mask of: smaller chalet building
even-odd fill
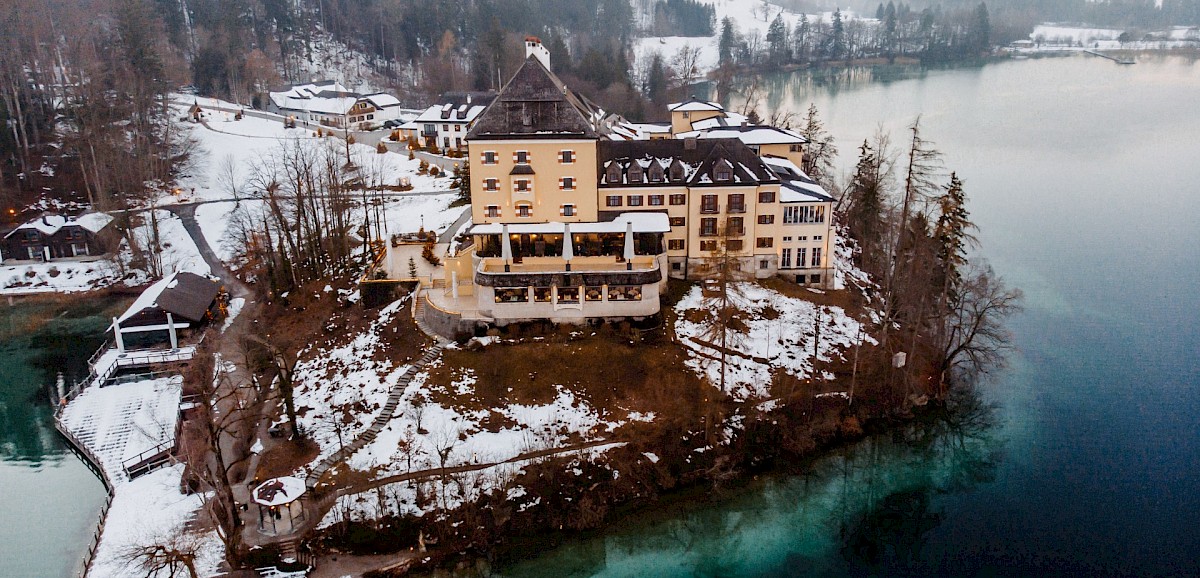
[[[399,126],[403,138],[414,139],[423,147],[435,147],[447,152],[451,150],[466,151],[466,135],[485,108],[496,98],[496,92],[462,92],[442,94],[442,103],[428,108],[415,119]]]
[[[400,103],[396,97],[385,93],[359,94],[333,81],[324,81],[312,83],[293,85],[284,90],[269,93],[268,111],[292,117],[298,120],[337,128],[368,129],[389,120],[399,119]]]
[[[219,314],[221,285],[218,280],[188,272],[175,272],[152,284],[137,299],[122,315],[115,319],[113,328],[119,333],[120,342],[133,339],[139,342],[160,340],[164,332],[173,335],[176,331],[200,328],[209,320]]]
[[[113,219],[109,214],[96,212],[77,216],[67,216],[55,214],[47,214],[22,224],[5,235],[2,243],[3,259],[41,261],[103,255],[109,250],[115,239],[112,224]]]

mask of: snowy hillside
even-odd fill
[[[802,14],[790,11],[778,5],[760,0],[714,0],[705,3],[712,5],[716,12],[713,36],[705,37],[650,37],[634,40],[635,68],[648,61],[655,52],[659,53],[666,64],[670,65],[680,72],[678,64],[682,50],[699,51],[695,61],[697,76],[701,76],[716,68],[718,61],[718,40],[723,19],[727,17],[731,19],[737,32],[748,38],[757,34],[758,38],[765,38],[769,23],[779,15],[790,30],[795,28],[802,18]],[[819,21],[832,22],[833,12],[807,14],[810,24]],[[652,18],[651,13],[643,11],[638,16],[640,24],[647,27]],[[860,19],[874,21],[874,19],[865,19],[848,10],[842,10],[843,20]]]

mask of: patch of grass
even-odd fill
[[[858,301],[862,297],[855,292],[844,290],[837,291],[820,289],[821,293],[815,292],[806,287],[778,277],[771,277],[756,281],[763,286],[786,296],[805,300],[820,305],[840,307],[848,311],[855,310],[861,305]]]
[[[308,439],[284,440],[277,443],[261,455],[256,474],[259,479],[269,479],[293,474],[302,466],[314,460],[320,451],[316,443]]]
[[[464,411],[478,411],[515,404],[547,404],[557,396],[556,386],[561,386],[599,411],[607,419],[623,419],[628,411],[654,412],[660,420],[685,420],[691,423],[701,413],[704,397],[713,398],[715,393],[684,366],[685,354],[677,345],[665,340],[631,340],[606,325],[576,337],[556,335],[514,343],[500,343],[476,350],[446,350],[442,365],[432,371],[429,383],[431,401]],[[472,395],[458,395],[448,385],[464,377],[468,370],[475,378]]]

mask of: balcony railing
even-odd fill
[[[720,205],[701,205],[700,209],[700,213],[705,214],[718,214],[720,211]]]
[[[730,204],[727,209],[728,213],[745,213],[747,209],[745,204]]]
[[[482,258],[478,271],[484,273],[559,273],[567,271],[567,262],[560,257],[524,257],[520,263],[509,262],[507,272],[504,260],[499,258]],[[589,257],[574,257],[570,262],[570,273],[596,272],[609,272],[628,271],[631,265],[618,257],[608,256],[591,256]],[[656,256],[635,256],[631,262],[633,270],[650,270],[658,267]]]

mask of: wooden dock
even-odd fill
[[[1129,65],[1136,64],[1136,61],[1131,59],[1123,59],[1091,50],[1084,50],[1085,53],[1107,59],[1123,65]]]

